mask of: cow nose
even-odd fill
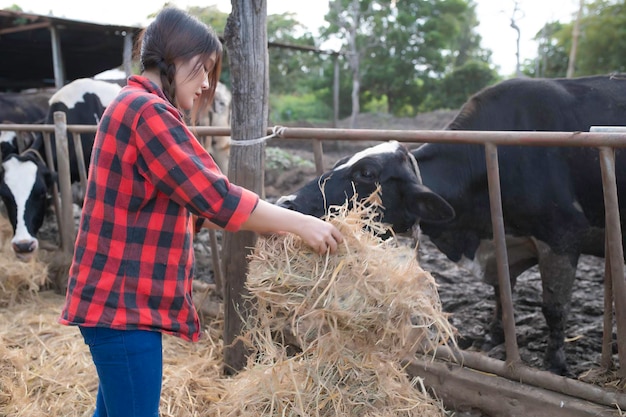
[[[31,241],[21,241],[12,243],[12,247],[15,253],[18,254],[30,254],[34,252],[37,248],[38,247],[36,239]]]
[[[283,196],[278,199],[275,204],[283,208],[289,209],[291,210],[295,210],[295,206],[293,197],[291,196]]]
[[[295,204],[291,201],[278,201],[276,204],[281,207],[284,208],[291,210],[295,210]]]

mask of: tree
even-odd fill
[[[477,23],[474,11],[474,3],[466,0],[421,0],[392,2],[380,0],[331,0],[327,20],[330,26],[322,33],[326,39],[333,38],[340,39],[343,45],[342,51],[347,58],[348,66],[352,76],[353,114],[358,110],[360,101],[365,97],[386,97],[389,111],[397,115],[414,112],[429,93],[423,88],[435,85],[459,63],[467,62],[472,57],[480,56],[488,58],[488,54],[476,52],[480,39],[473,31]],[[460,38],[463,33],[466,39]]]
[[[619,72],[626,72],[626,38],[624,34],[626,30],[626,5],[624,0],[617,1],[597,0],[587,6],[587,12],[581,20],[580,26],[581,30],[581,37],[579,41],[576,68],[576,72],[580,75]]]
[[[472,60],[465,63],[461,66],[455,68],[433,87],[434,94],[430,94],[420,107],[419,111],[430,111],[443,108],[454,109],[460,108],[467,100],[470,96],[476,93],[483,88],[500,80],[496,73],[486,62]]]
[[[568,54],[570,42],[568,38],[571,33],[569,25],[555,21],[546,23],[540,31],[536,35],[534,39],[538,42],[538,52],[537,56],[534,60],[527,62],[523,71],[528,76],[555,78],[556,77],[565,77],[569,59]]]
[[[308,87],[312,73],[316,71],[320,64],[320,58],[316,53],[293,49],[285,47],[274,46],[269,48],[270,72],[270,84],[272,94],[281,94],[299,92],[303,93],[308,92]],[[296,20],[293,13],[268,15],[267,22],[268,41],[272,43],[310,47],[315,47],[315,41],[312,34],[304,29],[301,23]]]
[[[198,18],[199,20],[213,28],[219,36],[220,35],[223,39],[223,35],[227,20],[228,14],[220,11],[215,4],[207,7],[191,6],[186,9],[192,15]],[[228,52],[225,47],[222,63],[222,72],[219,80],[221,81],[230,87],[230,71],[227,53]]]
[[[626,26],[626,5],[624,0],[596,0],[586,5],[580,18],[580,36],[577,49],[575,71],[578,76],[609,73],[626,71],[626,38],[624,34]],[[541,39],[537,67],[535,74],[548,77],[565,76],[567,69],[569,52],[572,47],[573,23],[552,22],[546,25],[538,35],[538,39]],[[528,68],[528,73],[533,73],[532,69]]]

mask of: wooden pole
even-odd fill
[[[57,221],[57,226],[59,231],[63,230],[63,219],[59,214],[61,213],[61,209],[59,189],[57,182],[54,182],[52,191],[53,203],[56,215]],[[44,132],[43,137],[46,161],[47,165],[51,171],[56,172],[53,154],[52,151],[52,145],[50,134],[49,132]],[[61,233],[59,236],[59,247],[64,248],[64,241],[63,236]]]
[[[71,186],[70,164],[67,134],[66,115],[64,112],[58,111],[53,114],[55,126],[55,145],[56,149],[58,178],[61,197],[61,213],[56,214],[62,218],[62,230],[60,231],[63,237],[62,251],[66,256],[71,257],[72,256],[75,237],[75,232],[73,216],[73,202]],[[65,293],[66,277],[59,276],[57,285],[61,293]]]
[[[339,115],[339,99],[340,81],[339,58],[339,54],[334,54],[333,57],[334,66],[333,87],[333,127],[338,127]]]
[[[424,385],[449,408],[462,409],[470,408],[479,409],[490,416],[576,417],[616,417],[620,415],[615,407],[606,406],[518,382],[513,381],[491,374],[479,372],[451,363],[443,363],[429,359],[417,358],[407,365],[407,373],[412,376],[418,376],[424,379]]]
[[[231,151],[228,177],[234,183],[254,191],[263,197],[264,181],[264,143],[246,146],[246,139],[254,139],[266,136],[269,107],[269,64],[266,27],[267,15],[267,0],[231,0],[232,10],[227,22],[224,32],[231,72],[232,92],[232,134]],[[244,305],[246,293],[245,284],[248,264],[247,257],[256,243],[256,234],[249,232],[237,233],[225,233],[223,246],[224,296],[225,301],[224,342],[224,370],[228,373],[239,371],[246,365],[248,353],[242,343],[235,340],[242,330],[243,323],[251,312]]]

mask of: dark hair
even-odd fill
[[[174,60],[178,59],[189,60],[198,55],[202,56],[192,74],[193,75],[203,70],[203,64],[212,54],[216,54],[215,65],[209,76],[209,89],[202,92],[198,105],[194,106],[191,116],[192,124],[196,121],[199,114],[207,110],[213,100],[217,83],[221,72],[222,58],[222,45],[214,30],[194,17],[183,11],[173,7],[166,7],[159,12],[155,19],[141,32],[138,43],[141,71],[157,69],[160,73],[163,92],[170,102],[178,107],[174,82],[175,68]]]

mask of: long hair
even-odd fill
[[[191,121],[194,125],[199,115],[206,112],[213,101],[216,87],[220,77],[222,62],[222,44],[213,29],[187,13],[174,7],[167,7],[157,14],[157,18],[141,32],[137,46],[141,67],[141,71],[158,69],[160,76],[164,94],[171,103],[180,109],[176,100],[176,87],[174,82],[175,70],[174,61],[179,58],[187,61],[200,54],[200,58],[190,76],[194,76],[198,72],[203,70],[203,64],[214,52],[216,56],[214,67],[209,75],[209,88],[203,91],[200,97],[195,103],[191,113]]]

